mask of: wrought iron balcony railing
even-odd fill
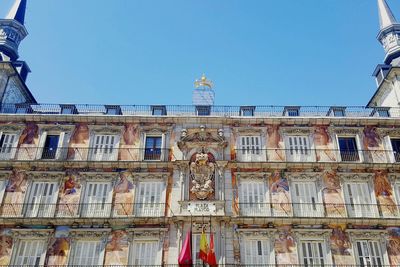
[[[351,163],[353,162],[376,163],[395,163],[400,162],[400,154],[395,151],[378,149],[380,150],[355,150],[351,151],[347,150],[331,149],[309,149],[305,148],[283,149],[278,148],[274,149],[265,149],[248,148],[244,149],[236,149],[236,161],[241,162],[347,162]]]
[[[73,145],[69,147],[62,147],[51,149],[41,147],[23,146],[19,147],[8,147],[0,149],[0,160],[12,160],[25,161],[40,160],[47,161],[45,160],[75,161],[169,161],[174,156],[170,153],[171,149],[151,148],[126,148],[104,147],[91,147],[91,148],[75,146]]]
[[[395,265],[377,264],[370,263],[360,264],[317,264],[313,263],[305,264],[247,264],[244,263],[240,264],[218,264],[218,266],[223,267],[283,267],[392,267]],[[181,267],[177,264],[173,264],[151,265],[142,265],[144,264],[138,265],[70,265],[72,264],[64,265],[38,265],[40,264],[30,265],[25,264],[23,265],[15,265],[9,264],[11,265],[0,265],[0,267],[23,267],[21,266],[28,267],[66,267],[64,266],[73,267]],[[201,263],[196,263],[196,264],[181,266],[188,267],[201,267],[205,266]]]
[[[239,206],[241,216],[252,217],[301,217],[324,218],[400,218],[399,210],[399,205],[375,204],[356,204],[324,203],[284,203],[286,202],[279,203],[273,202],[275,203],[240,203]]]
[[[121,217],[163,217],[165,214],[165,203],[85,203],[73,204],[61,203],[53,204],[31,203],[25,203],[23,204],[2,204],[0,211],[0,218],[17,218],[15,217],[24,218],[107,218],[114,217],[112,218]]]
[[[82,104],[24,104],[2,104],[0,107],[0,113],[7,114],[47,114],[54,115],[58,114],[67,115],[90,115],[97,116],[101,115],[116,116],[122,115],[137,116],[203,116],[226,117],[255,117],[259,118],[268,117],[340,117],[357,118],[380,117],[384,118],[391,117],[400,117],[400,108],[394,108],[382,107],[370,108],[359,106],[340,107],[338,106],[270,106],[266,105],[262,106],[202,106],[180,105],[108,105]]]

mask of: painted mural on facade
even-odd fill
[[[328,126],[326,125],[320,125],[322,126],[317,126],[314,128],[313,137],[314,144],[316,153],[316,159],[317,161],[326,162],[332,162],[336,161],[336,157],[333,142],[328,130]]]
[[[11,174],[9,178],[8,183],[5,189],[5,195],[3,203],[3,216],[8,217],[21,215],[23,210],[23,205],[27,189],[28,184],[25,170],[20,170],[14,169]]]
[[[104,265],[109,266],[127,266],[128,264],[129,247],[128,236],[127,232],[123,230],[114,230],[108,238],[106,247],[105,252],[105,261]]]
[[[276,236],[275,241],[275,245],[276,263],[280,265],[289,264],[298,264],[298,261],[296,245],[295,239],[291,230],[291,226],[282,226],[278,228],[277,238]]]
[[[120,172],[119,179],[114,187],[114,211],[115,215],[120,216],[125,216],[133,214],[134,192],[134,185],[132,179],[132,173],[126,171],[124,172]]]
[[[400,266],[400,228],[398,227],[391,227],[387,229],[389,234],[389,239],[387,244],[389,260],[392,267],[395,267]]]
[[[47,251],[47,255],[46,259],[45,266],[67,266],[68,262],[68,258],[70,250],[71,240],[69,237],[69,227],[65,226],[57,226],[54,237],[50,238],[49,245]]]
[[[276,216],[291,216],[292,212],[291,198],[289,190],[289,185],[288,180],[284,177],[282,173],[278,171],[273,171],[269,181],[270,185],[271,198],[273,214]]]
[[[354,261],[353,257],[351,253],[351,243],[348,235],[345,231],[344,227],[342,226],[332,226],[333,229],[330,238],[330,244],[332,256],[334,264],[339,265],[344,264],[344,265],[348,264],[352,264]]]
[[[239,215],[239,193],[237,177],[236,173],[232,170],[231,174],[232,180],[232,213],[235,215]]]
[[[12,252],[13,243],[13,239],[11,235],[11,230],[6,228],[0,228],[0,266],[7,266],[10,264]]]
[[[71,170],[66,172],[66,176],[63,181],[59,194],[58,216],[63,217],[77,216],[79,209],[79,204],[81,196],[81,187],[82,189],[79,173]]]
[[[393,190],[390,182],[388,178],[387,172],[383,171],[375,171],[374,182],[375,195],[380,208],[381,212],[384,217],[392,217],[398,215],[398,209],[396,203],[394,199]]]
[[[267,128],[267,135],[268,133],[267,142],[267,156],[268,160],[273,161],[285,161],[284,145],[283,140],[280,133],[280,126],[278,125],[268,125]]]
[[[133,124],[127,123],[129,124],[125,124],[122,136],[120,143],[119,156],[119,160],[138,161],[140,157],[140,139],[139,126],[135,124]]]
[[[339,177],[337,176],[335,171],[331,170],[324,171],[322,176],[323,186],[322,192],[323,194],[323,199],[325,206],[326,213],[328,217],[346,217],[347,215],[346,213],[345,202],[342,196],[343,195],[340,183]]]
[[[39,128],[37,124],[30,122],[28,122],[19,139],[19,141],[17,159],[24,160],[32,160],[36,159],[39,155],[38,151],[39,141]]]
[[[363,140],[364,148],[365,149],[367,153],[364,153],[366,158],[369,162],[379,163],[383,163],[387,162],[387,158],[385,150],[382,139],[377,132],[377,128],[374,126],[366,126],[363,131],[364,136]]]
[[[87,160],[88,156],[89,140],[89,128],[87,124],[83,123],[80,123],[76,124],[75,128],[71,137],[68,152],[68,156],[67,156],[69,160]]]

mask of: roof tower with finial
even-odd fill
[[[27,0],[16,0],[14,4],[6,17],[6,19],[15,20],[24,25],[26,8]]]

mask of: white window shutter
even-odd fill
[[[257,265],[261,266],[268,265],[270,261],[270,252],[268,242],[268,240],[244,240],[242,243],[242,256],[244,260],[244,264],[248,265],[249,266],[257,266]]]
[[[16,251],[16,255],[14,257],[14,261],[13,265],[20,266],[38,266],[44,263],[45,244],[44,240],[19,240],[18,243],[18,247]]]
[[[44,146],[46,141],[47,133],[48,132],[44,131],[43,132],[40,137],[39,139],[39,143],[36,151],[36,159],[40,159],[42,156]]]
[[[161,263],[157,254],[159,250],[158,241],[136,241],[135,243],[134,241],[133,251],[131,254],[132,259],[131,261],[134,266],[154,266]]]
[[[164,182],[141,182],[139,184],[137,200],[136,209],[136,214],[139,216],[161,216],[164,210],[164,206],[162,202],[165,202],[160,198],[164,196]]]
[[[56,153],[56,159],[61,160],[65,159],[67,154],[68,146],[69,134],[65,132],[61,132],[59,136],[59,140]]]
[[[75,243],[75,246],[73,250],[73,257],[71,257],[71,261],[70,265],[87,266],[93,266],[102,265],[103,261],[103,255],[102,251],[101,242],[99,241],[88,241],[80,240]]]

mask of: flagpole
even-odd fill
[[[204,233],[205,232],[204,229],[204,213],[202,216],[202,232]],[[203,259],[202,262],[202,266],[205,267],[206,267],[206,265]]]
[[[192,247],[193,249],[192,234],[193,218],[192,213],[189,211],[191,215],[190,220],[190,238],[191,254],[192,254],[193,251]],[[192,260],[191,267],[193,267],[193,255],[192,255],[191,256]]]

